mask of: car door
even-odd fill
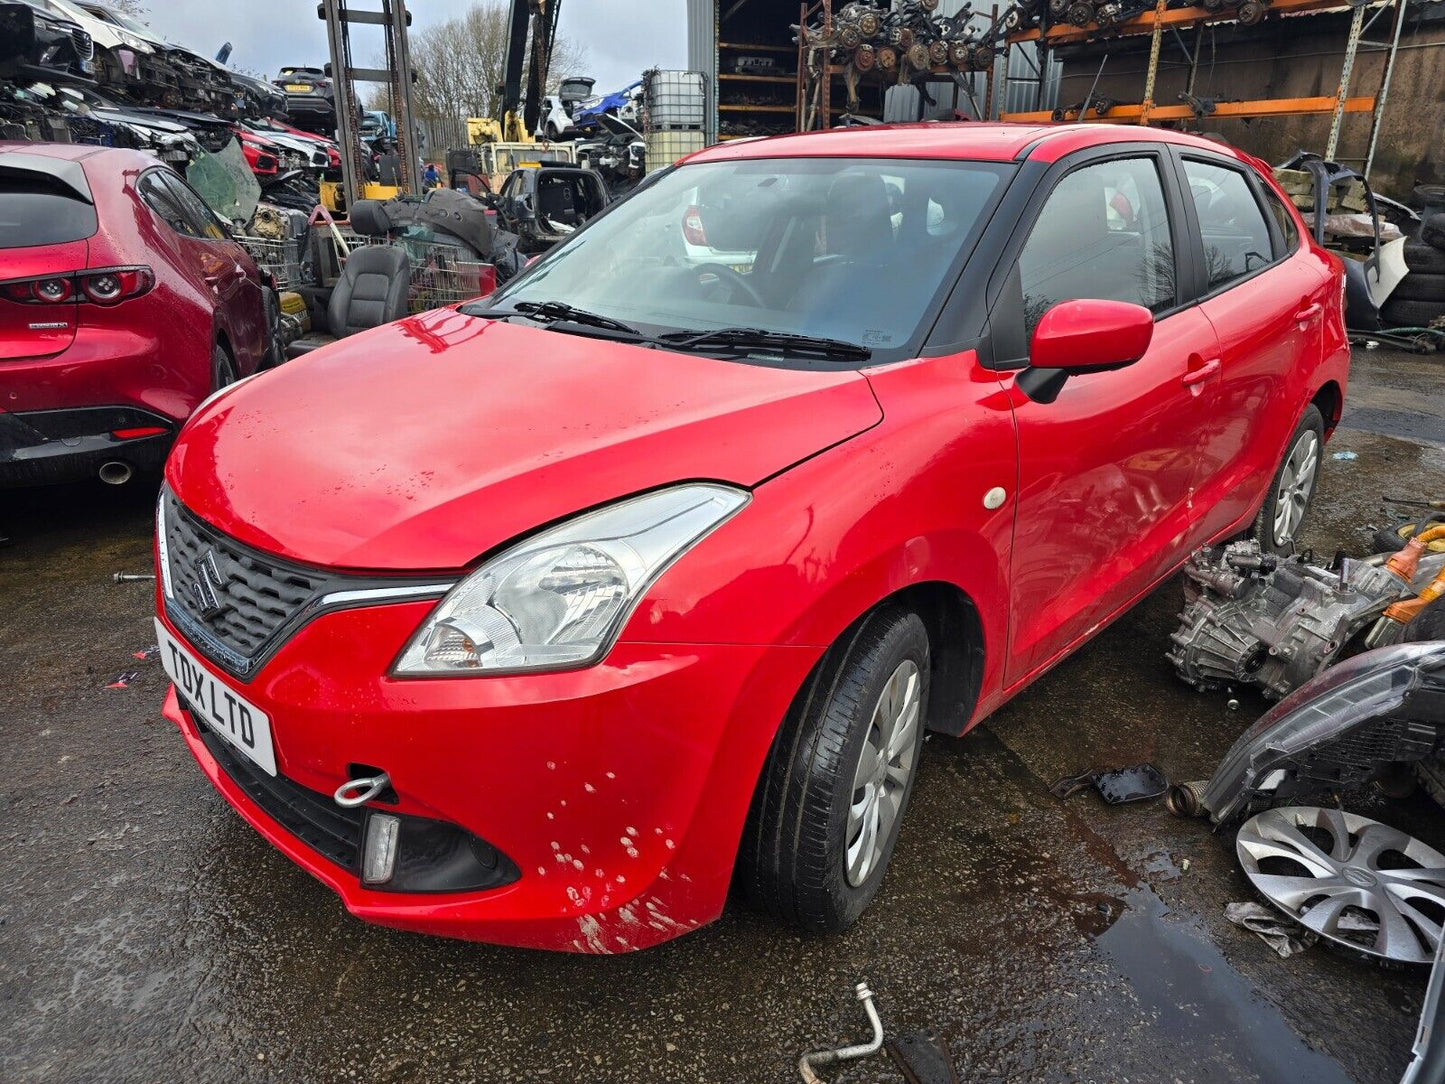
[[[989,321],[1002,364],[1024,366],[1032,329],[1047,310],[1061,301],[1092,298],[1132,302],[1148,307],[1156,316],[1151,346],[1141,359],[1119,370],[1070,376],[1052,402],[1033,401],[1015,384],[1013,392],[1019,451],[1015,536],[1011,555],[1010,649],[1005,679],[1022,680],[1101,627],[1184,559],[1193,544],[1194,462],[1207,420],[1205,402],[1217,346],[1210,323],[1192,302],[1192,252],[1180,213],[1181,194],[1164,148],[1132,145],[1125,154],[1112,147],[1063,162],[1045,179],[1038,208]]]
[[[225,228],[197,193],[171,171],[159,170],[150,175],[169,197],[167,204],[179,213],[184,228],[177,230],[182,250],[188,261],[206,285],[216,304],[218,325],[224,328],[237,355],[235,359],[243,374],[254,370],[251,362],[264,354],[266,327],[260,281],[252,260],[242,247],[230,237]]]
[[[1213,539],[1236,530],[1260,507],[1304,403],[1289,401],[1295,374],[1311,371],[1322,357],[1325,306],[1329,303],[1330,281],[1303,252],[1293,216],[1246,163],[1194,151],[1178,154],[1182,185],[1187,193],[1186,214],[1203,256],[1205,293],[1200,306],[1219,339],[1220,378],[1210,389],[1209,420],[1199,462],[1199,501],[1203,534]]]

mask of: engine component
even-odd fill
[[[1409,583],[1380,565],[1343,557],[1330,569],[1309,565],[1300,557],[1280,558],[1262,553],[1257,541],[1247,540],[1198,550],[1184,566],[1186,604],[1179,629],[1170,636],[1175,648],[1167,654],[1183,680],[1201,690],[1218,689],[1230,683],[1256,685],[1271,699],[1279,699],[1305,683],[1336,659],[1347,643],[1392,603],[1410,593]]]
[[[1242,825],[1236,840],[1237,857],[1254,886],[1275,907],[1321,937],[1371,957],[1397,962],[1423,964],[1432,962],[1441,941],[1441,928],[1436,919],[1445,905],[1445,856],[1405,833],[1373,820],[1336,809],[1313,807],[1287,807],[1264,811]]]

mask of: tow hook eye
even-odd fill
[[[390,780],[386,771],[373,776],[354,778],[341,785],[334,793],[333,797],[336,804],[344,808],[352,808],[361,806],[382,794],[390,786]]]

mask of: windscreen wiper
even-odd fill
[[[871,349],[852,342],[836,339],[747,327],[729,327],[703,332],[673,332],[658,336],[658,340],[668,349],[689,350],[771,350],[786,354],[819,356],[832,360],[866,360],[872,356]]]
[[[467,314],[496,319],[517,315],[545,321],[563,321],[617,332],[645,340],[650,337],[637,328],[609,317],[578,308],[561,301],[550,300],[546,301],[518,301],[509,309],[474,308],[466,307],[461,310]]]

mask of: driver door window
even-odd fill
[[[1081,168],[1064,177],[1048,198],[1018,259],[1026,332],[1028,336],[1046,311],[1061,301],[1089,298],[1133,302],[1158,313],[1173,307],[1176,301],[1174,252],[1165,200],[1156,165],[1152,158],[1114,159]]]

